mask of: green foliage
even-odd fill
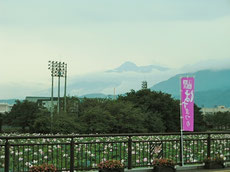
[[[206,114],[204,118],[207,123],[208,129],[211,130],[229,130],[230,128],[230,122],[229,124],[230,118],[230,112],[218,112],[216,113]]]
[[[79,99],[75,97],[67,97],[67,112],[63,113],[63,106],[60,107],[61,111],[58,115],[55,109],[54,113],[53,124],[51,125],[51,115],[49,111],[43,107],[40,106],[36,103],[25,101],[17,101],[12,110],[6,117],[5,123],[13,127],[21,127],[23,132],[50,133],[61,133],[65,134],[72,133],[122,133],[167,132],[171,132],[180,131],[180,101],[172,99],[171,95],[160,92],[152,91],[148,89],[143,89],[137,92],[133,90],[124,96],[120,96],[117,100],[94,98],[96,99],[89,98]],[[195,104],[195,131],[204,131],[206,126],[199,108]],[[61,105],[63,105],[63,99],[61,99]],[[228,123],[222,124],[221,122],[221,126],[226,125]],[[1,115],[0,117],[0,123],[1,121]],[[225,118],[226,121],[229,121]]]
[[[166,128],[163,121],[161,117],[161,114],[157,112],[148,112],[146,113],[145,122],[145,126],[147,130],[147,132],[151,133],[158,132],[164,132]]]
[[[3,113],[0,113],[0,132],[2,132],[2,128],[4,115]]]
[[[116,101],[111,101],[109,105],[107,106],[107,110],[113,115],[115,119],[115,123],[111,126],[113,126],[113,133],[138,133],[145,132],[147,131],[145,127],[144,126],[144,114],[141,110],[140,108],[135,107],[133,103],[124,101],[122,100],[118,100]]]
[[[19,126],[21,127],[23,132],[25,132],[25,129],[28,128],[30,129],[28,130],[32,130],[33,127],[32,127],[35,120],[37,116],[38,111],[39,113],[39,108],[37,103],[26,101],[28,100],[25,100],[22,102],[18,100],[17,100],[13,107],[12,108],[11,112],[7,115],[7,119],[6,120],[9,125],[15,126]]]
[[[94,106],[96,107],[89,107],[86,109],[85,109],[80,118],[80,120],[83,124],[85,133],[109,133],[112,131],[111,124],[112,126],[115,121],[114,122],[114,118],[110,113],[99,106]]]
[[[135,106],[136,107],[141,108],[145,115],[145,126],[148,130],[148,132],[173,132],[180,131],[180,101],[178,100],[173,99],[170,94],[159,92],[152,91],[148,89],[143,89],[145,90],[140,90],[136,92],[132,90],[125,96],[120,96],[119,99],[122,100],[132,102]],[[199,108],[195,105],[194,108],[195,127],[195,131],[203,131],[204,129],[205,123],[202,116]]]
[[[205,121],[203,114],[202,116],[201,108],[199,108],[195,103],[194,108],[194,130],[197,131],[206,131],[207,129],[207,125]]]
[[[141,132],[145,131],[144,127],[143,126],[143,114],[140,109],[136,108],[135,108],[133,104],[129,102],[119,101],[115,101],[107,99],[89,99],[85,98],[81,103],[80,110],[80,116],[79,118],[84,127],[84,132],[87,133],[124,133],[137,132]]]
[[[37,133],[41,133],[45,134],[46,133],[50,133],[51,131],[51,124],[50,120],[51,122],[50,112],[46,109],[44,109],[42,110],[36,114],[36,119],[34,121],[32,128],[31,127],[32,132]]]
[[[79,133],[81,132],[81,128],[79,124],[76,122],[76,118],[75,117],[62,112],[63,113],[57,114],[55,114],[54,117],[52,132],[55,133],[71,134],[72,133]]]
[[[148,132],[169,131],[179,131],[180,124],[179,121],[180,110],[179,103],[173,99],[172,99],[170,95],[165,93],[152,91],[148,89],[144,89],[136,92],[133,90],[129,93],[127,93],[127,96],[121,97],[118,98],[125,101],[127,101],[132,102],[135,106],[140,108],[145,114],[146,125],[144,126],[149,129]],[[154,129],[153,125],[155,125],[149,122],[151,118],[152,119],[159,122],[158,127]]]

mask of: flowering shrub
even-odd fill
[[[171,167],[174,168],[175,164],[172,160],[168,159],[156,159],[153,161],[153,165],[154,167],[157,166]]]
[[[55,166],[51,164],[44,164],[40,165],[35,165],[30,168],[30,172],[56,172],[57,170]]]
[[[99,164],[98,163],[98,168],[101,169],[115,169],[124,168],[124,165],[118,160],[106,160],[108,161],[104,161]]]

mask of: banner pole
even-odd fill
[[[181,165],[184,166],[183,149],[183,123],[182,108],[182,103],[181,98],[182,100],[181,96],[182,98],[182,92],[181,85],[182,87],[181,78],[180,76],[180,83],[179,81],[180,85],[180,118],[181,132],[181,141],[180,139],[181,143],[180,145],[181,151]]]

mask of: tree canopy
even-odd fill
[[[116,100],[108,99],[102,99],[96,98],[92,99],[86,98],[80,99],[76,97],[67,97],[67,112],[62,112],[59,114],[55,111],[53,124],[51,129],[50,112],[46,109],[36,103],[25,101],[17,101],[13,107],[11,112],[8,114],[4,123],[10,125],[10,126],[21,127],[22,132],[30,131],[28,132],[51,133],[49,132],[58,133],[121,133],[168,132],[173,132],[180,131],[180,101],[172,98],[171,95],[165,93],[152,91],[148,89],[141,89],[143,90],[136,91],[132,90],[125,95],[119,96]],[[195,131],[203,131],[207,128],[200,111],[200,107],[194,106],[195,118]]]

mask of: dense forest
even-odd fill
[[[51,126],[51,116],[49,110],[36,103],[25,101],[17,101],[10,113],[1,114],[0,121],[2,132],[19,132],[42,133],[78,133],[82,134],[95,133],[144,133],[167,132],[176,132],[180,131],[180,101],[172,98],[171,95],[165,93],[152,91],[148,89],[141,89],[143,90],[136,91],[132,90],[124,95],[119,97],[115,100],[111,99],[92,99],[86,98],[80,99],[76,97],[67,97],[67,112],[61,111],[58,115],[55,108],[53,121]],[[230,115],[221,113],[211,115],[203,116],[200,111],[200,107],[194,106],[195,126],[195,131],[218,130],[230,128],[226,122],[230,120]]]

